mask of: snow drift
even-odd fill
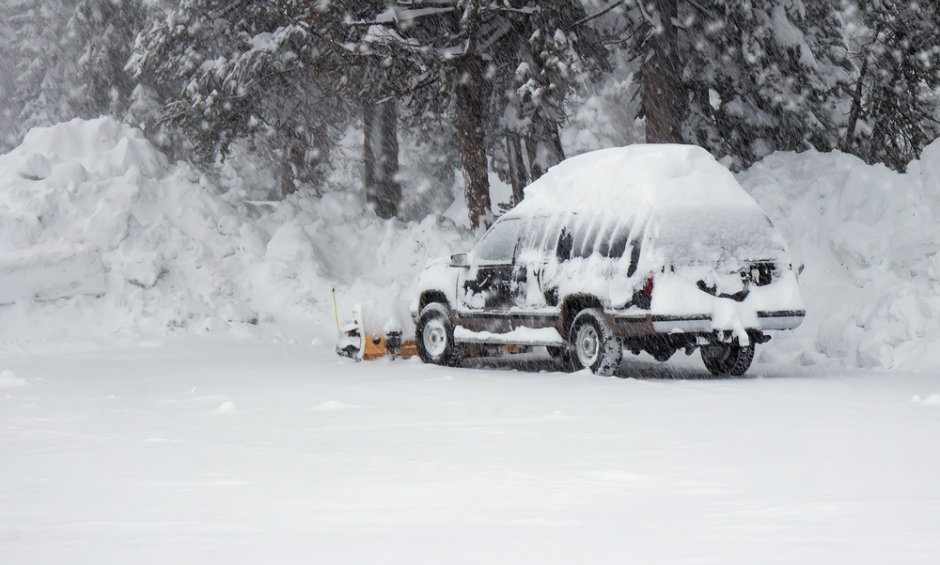
[[[275,204],[231,201],[211,182],[183,163],[172,164],[137,131],[106,117],[89,121],[77,120],[30,132],[19,147],[0,157],[0,341],[7,343],[63,338],[211,332],[232,329],[277,337],[331,335],[335,332],[329,297],[336,286],[343,306],[366,301],[377,319],[405,319],[414,276],[428,256],[451,253],[451,245],[467,235],[441,219],[429,218],[419,223],[404,224],[375,218],[355,194],[331,193],[319,198],[294,198]]]
[[[806,265],[801,281],[808,314],[803,326],[776,348],[767,350],[769,356],[812,364],[824,356],[842,359],[847,365],[872,368],[940,367],[940,226],[940,141],[926,148],[921,160],[912,164],[906,174],[899,174],[881,165],[869,166],[856,157],[837,152],[776,153],[739,175],[742,184],[765,209],[791,245],[795,261]]]

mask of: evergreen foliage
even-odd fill
[[[513,202],[523,198],[523,188],[568,154],[560,133],[570,114],[611,71],[610,58],[628,59],[649,142],[698,143],[738,170],[774,151],[839,148],[902,171],[940,131],[940,3],[921,0],[530,0],[4,0],[0,6],[0,151],[16,144],[28,129],[80,116],[113,115],[139,126],[173,156],[217,172],[236,150],[278,172],[281,195],[292,193],[299,184],[320,188],[331,165],[331,154],[347,127],[363,128],[361,156],[363,189],[374,213],[387,218],[399,216],[408,190],[399,173],[399,131],[413,133],[430,154],[425,162],[438,184],[452,184],[454,168],[462,169],[470,224],[483,227],[491,221],[490,173],[513,186]],[[612,124],[627,132],[634,123]]]
[[[138,37],[130,67],[143,85],[151,89],[163,103],[157,123],[151,125],[175,146],[192,151],[203,164],[225,158],[233,141],[248,140],[255,151],[281,164],[281,194],[293,193],[297,182],[318,183],[344,116],[343,105],[329,83],[340,71],[339,61],[330,56],[336,46],[317,40],[306,1],[280,0],[269,2],[214,0],[185,0],[162,21]]]
[[[866,29],[859,54],[859,69],[844,147],[871,163],[881,162],[898,171],[903,171],[911,160],[917,158],[925,146],[940,135],[940,123],[937,118],[940,89],[940,4],[931,1],[859,0],[860,16]]]
[[[12,75],[7,79],[4,97],[6,108],[4,112],[4,134],[0,144],[9,148],[18,143],[25,132],[34,127],[49,125],[74,116],[75,82],[77,62],[68,51],[65,39],[65,28],[68,21],[63,15],[70,15],[75,7],[75,0],[14,0],[0,6],[0,18],[10,30],[0,49],[7,62],[1,65],[9,68]]]
[[[735,167],[744,167],[775,150],[831,149],[839,143],[839,102],[847,96],[852,70],[837,1],[833,0],[750,0],[746,2],[726,2],[719,0],[658,0],[649,4],[635,1],[628,15],[628,48],[637,59],[644,62],[638,75],[648,134],[659,135],[650,141],[678,141],[702,145],[719,157],[727,157]],[[673,62],[658,64],[661,49],[674,49]],[[662,8],[671,4],[676,12],[663,18]],[[675,38],[666,46],[663,39],[671,28]],[[662,126],[654,122],[670,120],[674,123]]]
[[[143,30],[148,17],[148,10],[140,0],[80,0],[66,28],[68,50],[74,57],[77,53],[77,73],[80,78],[81,92],[74,103],[76,112],[82,117],[94,117],[105,114],[123,116],[127,110],[135,84],[132,76],[125,68],[137,34]]]

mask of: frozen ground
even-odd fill
[[[3,354],[0,377],[0,563],[12,565],[314,563],[705,563],[728,564],[937,563],[940,559],[940,448],[940,374],[755,366],[749,379],[707,380],[696,359],[664,367],[645,362],[625,366],[634,379],[523,370],[435,368],[414,361],[355,364],[335,357],[329,348],[192,337],[101,349],[31,349]]]

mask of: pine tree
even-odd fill
[[[558,130],[566,122],[568,106],[576,95],[585,93],[586,85],[609,69],[607,50],[596,30],[586,25],[587,15],[580,1],[561,1],[546,5],[526,4],[533,11],[523,16],[506,16],[512,25],[512,33],[506,35],[501,44],[491,50],[496,72],[491,73],[493,86],[492,114],[496,116],[490,148],[497,173],[512,185],[514,203],[521,200],[524,186],[541,176],[547,169],[566,158]]]
[[[631,0],[625,45],[642,64],[638,76],[648,142],[686,142],[702,145],[719,157],[727,157],[735,167],[744,167],[774,150],[830,149],[837,145],[840,119],[836,105],[846,97],[852,69],[837,0],[752,0],[741,3],[713,0]]]
[[[398,214],[402,199],[402,188],[398,180],[399,162],[398,148],[399,100],[408,82],[401,78],[408,75],[410,64],[403,58],[396,56],[397,41],[386,41],[381,35],[382,26],[358,25],[378,17],[386,7],[381,0],[340,0],[329,3],[329,13],[314,7],[309,20],[316,23],[318,33],[333,42],[345,46],[345,62],[340,88],[351,106],[361,108],[363,128],[363,182],[367,198],[376,214],[383,218],[392,218]]]
[[[25,132],[34,127],[49,125],[74,116],[72,107],[76,61],[67,50],[65,40],[65,24],[74,7],[75,0],[15,0],[0,7],[0,16],[13,33],[6,37],[5,50],[9,61],[5,64],[12,69],[12,79],[8,83],[5,114],[8,121],[0,144],[11,146],[19,142]]]
[[[452,116],[460,148],[460,159],[471,226],[487,225],[492,214],[489,192],[489,154],[494,156],[498,172],[523,181],[535,177],[564,156],[557,130],[565,118],[564,106],[583,81],[586,69],[592,70],[600,63],[583,64],[584,48],[595,49],[594,53],[606,53],[599,41],[581,41],[580,34],[594,31],[574,25],[585,16],[582,6],[573,0],[554,3],[518,0],[493,3],[474,0],[442,0],[431,7],[416,7],[413,2],[403,0],[392,2],[358,24],[368,27],[367,42],[374,49],[384,44],[390,60],[395,61],[398,80],[389,85],[413,114]],[[516,170],[506,172],[509,162]],[[578,28],[569,34],[565,29]]]
[[[881,162],[898,171],[903,171],[911,160],[917,158],[924,147],[940,135],[940,124],[937,120],[937,110],[940,104],[940,5],[934,2],[913,2],[893,0],[859,0],[860,17],[867,30],[859,55],[859,70],[853,94],[848,126],[843,146],[846,151],[854,152],[870,163]]]
[[[280,194],[293,193],[297,182],[319,183],[345,109],[327,77],[339,75],[338,60],[331,55],[342,47],[319,41],[309,18],[309,4],[302,0],[278,0],[269,2],[208,0],[183,0],[175,11],[139,37],[129,66],[143,86],[163,104],[158,121],[147,129],[178,147],[191,148],[197,160],[205,165],[226,157],[232,142],[248,141],[258,155],[280,163]]]
[[[31,127],[48,125],[78,116],[91,117],[110,114],[121,117],[126,109],[133,86],[129,74],[123,70],[137,34],[144,26],[149,13],[140,0],[54,0],[50,2],[31,0],[17,0],[0,6],[0,75],[9,77],[0,87],[6,109],[0,117],[0,125],[6,135],[0,141],[0,147],[14,145]]]
[[[641,29],[645,32],[640,35],[642,39],[637,50],[646,54],[642,57],[641,76],[643,81],[642,106],[646,121],[647,141],[651,143],[680,143],[683,139],[683,126],[689,114],[689,86],[686,82],[688,77],[682,69],[689,55],[680,43],[678,23],[679,17],[679,0],[655,0],[646,5],[646,0],[639,0],[636,5]]]
[[[15,86],[14,78],[16,66],[16,61],[13,51],[13,43],[0,40],[0,133],[0,153],[4,152],[8,147],[13,145],[15,136],[11,135],[14,127],[13,119],[14,111],[10,104]],[[15,30],[6,12],[9,8],[0,7],[0,38],[8,38],[13,37]]]
[[[131,54],[136,36],[144,27],[148,17],[148,12],[140,0],[124,0],[117,2],[110,0],[80,0],[66,27],[67,46],[70,52],[77,55],[77,68],[79,87],[74,104],[77,114],[89,117],[108,114],[120,117],[126,112],[135,85],[130,73],[124,69]]]

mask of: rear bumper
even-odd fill
[[[653,315],[648,318],[655,332],[663,334],[680,333],[709,333],[714,330],[710,315]],[[757,311],[757,326],[749,329],[764,331],[783,330],[793,330],[801,324],[805,316],[805,310],[788,310],[784,311]],[[619,322],[621,317],[617,317]]]
[[[801,325],[805,317],[805,310],[788,310],[786,311],[766,311],[757,313],[759,326],[761,326],[757,329],[768,330],[791,330],[796,328]]]

